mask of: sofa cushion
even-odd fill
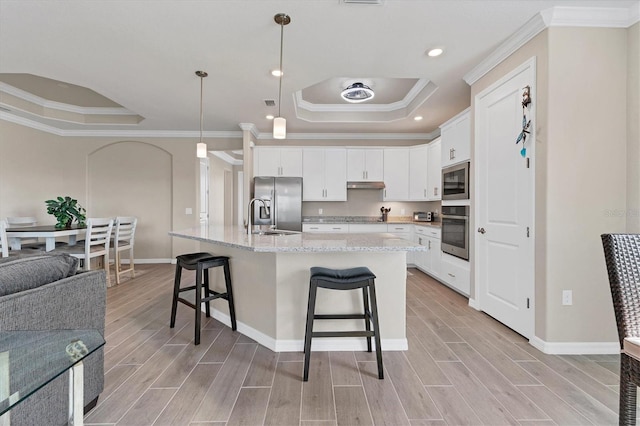
[[[79,261],[78,259],[66,254],[44,254],[18,256],[16,257],[5,258],[0,261],[0,296],[11,294],[39,287],[59,280],[74,275],[78,269]]]

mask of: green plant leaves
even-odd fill
[[[78,204],[77,200],[67,196],[63,197],[59,196],[54,199],[46,200],[45,203],[47,207],[47,213],[54,215],[57,221],[56,228],[64,228],[70,226],[75,219],[77,221],[79,226],[84,226],[86,222],[86,210]]]

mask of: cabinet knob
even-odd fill
[[[486,232],[486,230],[484,228],[480,227],[479,229],[478,227],[478,232],[482,234],[485,234]]]

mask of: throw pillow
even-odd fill
[[[43,285],[51,283],[75,274],[78,268],[79,260],[67,254],[40,254],[36,255],[19,256],[14,258],[5,258],[0,264],[0,296],[11,294],[39,287]]]

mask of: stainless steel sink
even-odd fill
[[[284,230],[272,229],[273,230],[268,230],[254,231],[251,233],[258,235],[274,236],[295,235],[302,233],[299,231]]]

